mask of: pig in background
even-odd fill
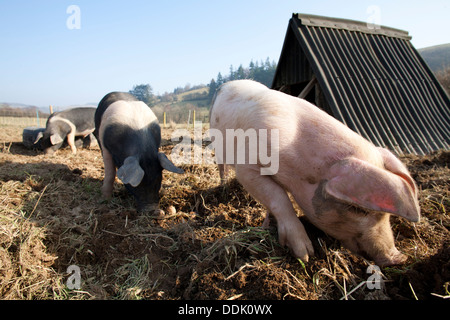
[[[251,195],[263,204],[276,219],[280,244],[288,246],[295,256],[305,261],[314,253],[312,244],[290,201],[287,192],[291,194],[308,219],[321,230],[341,241],[342,244],[354,252],[372,259],[381,267],[403,263],[407,258],[395,246],[389,218],[393,214],[415,222],[421,217],[417,196],[417,187],[405,166],[387,149],[377,147],[322,110],[306,101],[268,88],[261,84],[248,80],[238,80],[224,84],[218,92],[211,108],[210,119],[211,129],[221,130],[223,138],[227,129],[258,129],[279,130],[279,170],[272,175],[261,175],[260,170],[262,166],[260,162],[255,164],[219,163],[221,178],[225,176],[227,165],[232,165],[235,169],[237,179]],[[271,150],[270,139],[267,148]],[[225,157],[226,149],[221,150]],[[266,216],[265,226],[269,222]]]
[[[120,92],[111,92],[101,100],[95,113],[95,135],[101,148],[104,163],[105,175],[102,188],[102,196],[107,199],[112,197],[114,180],[117,172],[117,177],[122,181],[129,192],[135,196],[138,211],[152,212],[158,208],[159,198],[159,191],[161,187],[163,169],[180,174],[185,172],[178,168],[168,159],[164,153],[158,151],[161,141],[161,130],[156,117],[151,109],[144,103],[138,100],[132,94]]]
[[[37,134],[34,144],[43,150],[46,155],[52,154],[63,146],[63,144],[66,140],[74,155],[77,151],[75,142],[76,138],[84,138],[90,135],[95,130],[94,119],[96,108],[75,108],[51,114],[47,121],[45,130]]]
[[[40,133],[45,131],[45,128],[36,127],[32,125],[31,127],[27,127],[23,129],[22,138],[22,143],[26,148],[35,150],[44,151],[41,144],[42,138],[36,141],[37,137]],[[75,137],[75,146],[77,149],[82,148],[90,148],[97,145],[97,141],[93,133],[92,133],[84,137],[80,136],[81,137]],[[64,148],[68,146],[67,139],[66,138],[60,148]]]

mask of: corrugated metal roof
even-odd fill
[[[385,27],[369,28],[366,23],[348,20],[299,14],[294,14],[290,21],[279,63],[272,87],[276,89],[297,83],[306,84],[314,74],[326,101],[321,107],[352,129],[379,146],[386,147],[398,153],[411,153],[422,154],[441,149],[449,149],[450,141],[450,99],[419,54],[410,43],[411,38],[406,31]]]

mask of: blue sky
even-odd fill
[[[70,0],[0,0],[0,102],[21,103],[43,106],[63,106],[98,102],[109,91],[129,91],[135,84],[149,83],[156,93],[171,92],[175,87],[191,84],[207,83],[220,72],[227,75],[230,66],[248,65],[251,60],[264,60],[268,57],[272,60],[278,61],[289,19],[293,12],[313,14],[364,21],[373,17],[373,12],[367,12],[370,6],[378,6],[380,24],[409,31],[414,47],[421,48],[450,42],[450,0],[436,0],[338,1],[232,0],[220,1],[190,0],[143,1],[131,0],[122,1]],[[69,5],[76,5],[80,9],[79,29],[69,29],[66,21],[73,22],[73,12],[66,13]]]

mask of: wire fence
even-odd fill
[[[26,127],[28,126],[45,127],[46,121],[47,121],[47,117],[18,117],[4,116],[0,116],[0,125],[5,126],[22,126]]]
[[[185,110],[185,114],[180,115],[180,112],[161,112],[161,114],[156,114],[162,128],[170,128],[189,127],[193,126],[194,122],[200,121],[204,124],[209,123],[209,110],[198,110],[197,112],[193,110]],[[7,116],[0,115],[0,126],[17,126],[26,127],[30,126],[39,127],[45,127],[48,118],[48,114],[44,114],[46,115],[32,117],[28,116]]]

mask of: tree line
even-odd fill
[[[241,64],[235,71],[232,65],[230,67],[230,71],[228,75],[224,76],[219,72],[217,78],[211,80],[208,86],[209,88],[209,100],[211,101],[215,93],[220,86],[225,83],[229,81],[247,79],[251,79],[261,83],[269,87],[271,86],[273,78],[275,74],[277,65],[275,61],[270,61],[269,57],[267,57],[266,61],[255,62],[251,61],[248,68],[244,68]]]
[[[236,70],[231,64],[229,74],[223,76],[220,71],[216,78],[211,79],[208,85],[201,84],[193,86],[188,84],[183,87],[177,87],[171,93],[167,92],[160,95],[155,95],[150,84],[144,84],[136,85],[128,92],[134,95],[137,99],[146,103],[151,107],[159,103],[164,102],[169,103],[178,101],[178,95],[182,93],[187,92],[206,87],[208,88],[208,92],[204,94],[191,94],[185,95],[184,100],[207,100],[208,104],[210,103],[218,88],[223,84],[229,81],[244,79],[252,79],[270,87],[276,70],[277,65],[275,61],[271,61],[268,57],[265,61],[258,61],[254,62],[253,59],[246,68],[241,64]]]

